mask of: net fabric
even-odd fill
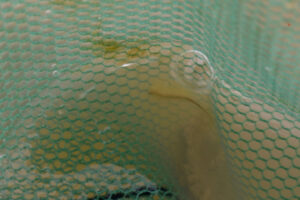
[[[211,1],[202,8],[203,13],[213,13],[207,22],[203,22],[203,32],[202,37],[205,45],[202,51],[208,54],[221,79],[216,83],[217,87],[213,94],[218,120],[230,165],[235,181],[233,181],[240,192],[240,198],[251,199],[288,199],[299,198],[299,137],[299,56],[295,53],[299,51],[299,37],[297,33],[299,26],[298,14],[299,8],[299,2],[293,1],[257,1],[234,1],[226,2]]]
[[[114,199],[119,192],[123,198],[175,199],[178,195],[182,198],[213,198],[209,192],[200,191],[197,197],[188,196],[185,179],[178,175],[183,170],[179,167],[188,159],[183,149],[188,148],[183,145],[182,127],[189,125],[199,117],[195,110],[197,106],[185,97],[185,102],[171,99],[157,103],[159,98],[148,93],[156,79],[171,80],[174,68],[182,67],[187,79],[191,82],[203,78],[201,71],[191,72],[191,56],[186,52],[199,51],[207,56],[215,72],[216,79],[210,91],[220,134],[229,171],[234,179],[230,182],[237,188],[234,192],[238,199],[296,199],[300,197],[299,188],[300,167],[299,64],[299,9],[299,2],[274,0],[262,1],[167,1],[112,1],[56,0],[51,1],[17,0],[13,2],[0,1],[0,117],[0,154],[1,170],[0,199],[79,199],[94,198]],[[195,190],[206,186],[194,184]],[[204,146],[206,141],[203,137],[199,144]],[[197,142],[188,144],[196,146]]]

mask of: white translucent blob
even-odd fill
[[[52,73],[52,75],[56,77],[59,76],[59,72],[56,70],[55,69]]]
[[[178,81],[185,85],[189,88],[194,90],[196,92],[200,93],[204,93],[210,90],[213,82],[215,79],[215,72],[208,59],[206,55],[199,51],[195,50],[190,50],[181,54],[177,61],[177,64],[172,67],[172,71],[171,73],[174,78]]]

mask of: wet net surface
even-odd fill
[[[217,199],[221,197],[231,199],[300,199],[300,176],[299,55],[299,3],[295,1],[268,0],[263,2],[254,0],[221,2],[217,1],[128,1],[40,0],[18,0],[11,2],[0,0],[0,199]],[[230,179],[224,174],[223,169],[230,174]],[[233,184],[234,189],[226,187]]]

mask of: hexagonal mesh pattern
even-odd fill
[[[164,0],[160,1],[118,0],[16,0],[12,2],[0,0],[0,199],[300,199],[300,110],[299,97],[300,91],[299,50],[300,4],[294,0],[239,1],[195,0]]]

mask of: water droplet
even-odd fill
[[[177,80],[190,88],[193,87],[196,91],[201,93],[208,90],[210,91],[212,84],[215,79],[215,72],[210,63],[206,55],[199,51],[195,50],[188,50],[180,55],[180,58],[176,61],[176,65],[171,66],[172,70],[171,71],[171,75]]]
[[[50,14],[52,11],[49,9],[45,11],[46,14]]]
[[[54,63],[50,65],[52,66],[51,67],[53,68],[57,65]]]
[[[24,148],[24,149],[29,148],[31,148],[33,146],[29,143],[25,143]],[[37,136],[38,136],[38,135],[37,134]]]
[[[87,90],[80,94],[79,99],[83,99],[86,95],[95,89],[95,87],[93,86],[91,87]]]
[[[57,77],[59,74],[60,73],[56,70],[55,70],[52,72],[53,76]]]
[[[106,132],[112,128],[109,126],[105,127],[103,130],[99,130],[98,134],[99,133],[100,134],[102,134]]]
[[[269,72],[273,72],[273,68],[269,66],[267,66],[266,65],[265,70]]]
[[[28,137],[31,138],[38,137],[38,134],[36,133],[32,133],[34,134],[29,134]]]
[[[120,67],[124,68],[134,66],[138,64],[135,63],[128,63],[124,64],[121,66]]]

